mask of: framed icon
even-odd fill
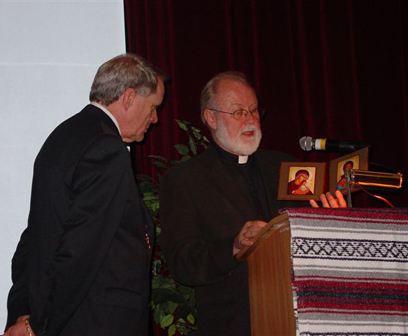
[[[314,199],[318,200],[321,193],[325,192],[327,169],[327,164],[324,162],[282,162],[280,168],[280,172],[278,192],[278,200],[307,200]]]
[[[336,190],[340,190],[344,194],[346,191],[346,182],[345,171],[351,169],[364,170],[368,170],[368,147],[359,150],[330,161],[329,170],[329,191],[333,194]],[[353,192],[359,189],[355,186],[351,185],[350,190]]]

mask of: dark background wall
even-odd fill
[[[372,144],[369,161],[408,175],[407,162],[408,143],[407,124],[408,2],[401,0],[375,1],[305,0],[301,1],[221,0],[196,1],[180,0],[125,0],[127,51],[139,53],[168,72],[171,78],[167,90],[166,104],[161,112],[159,125],[153,128],[144,144],[136,147],[136,164],[139,173],[149,174],[156,177],[159,172],[147,155],[158,155],[178,159],[174,145],[186,141],[184,133],[176,126],[175,119],[187,120],[208,134],[200,120],[199,102],[200,92],[207,81],[219,71],[238,70],[245,73],[258,91],[260,104],[267,112],[262,124],[263,134],[262,147],[285,151],[304,161],[327,161],[335,159],[342,154],[322,152],[305,153],[299,148],[298,140],[305,135],[320,138],[367,141]],[[407,206],[408,195],[405,190],[397,194],[381,193],[397,206]],[[364,195],[355,194],[354,206],[387,206],[383,202],[368,200]],[[372,164],[370,168],[375,171],[381,169]]]

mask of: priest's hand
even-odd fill
[[[257,220],[253,220],[255,221],[247,221],[242,228],[238,235],[235,237],[234,242],[233,251],[233,255],[236,255],[240,250],[246,246],[251,246],[253,243],[253,237],[255,237],[257,233],[259,233],[262,229],[262,228],[268,223],[263,221]]]
[[[338,190],[336,190],[335,195],[335,197],[329,192],[320,195],[320,199],[323,207],[326,208],[347,208],[347,203],[342,193]],[[319,206],[315,200],[310,200],[310,202],[311,206],[315,208],[319,208]]]

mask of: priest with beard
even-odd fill
[[[278,151],[258,149],[262,136],[260,123],[265,111],[259,107],[255,90],[248,82],[244,74],[237,72],[225,72],[217,75],[208,82],[201,93],[201,119],[210,130],[212,137],[211,145],[201,155],[172,167],[161,180],[160,198],[161,222],[161,245],[172,276],[177,282],[194,288],[198,317],[197,321],[200,335],[247,336],[251,334],[247,264],[238,260],[236,256],[241,249],[253,244],[253,237],[273,218],[278,215],[278,209],[294,205],[277,199],[279,166],[282,161],[294,161],[293,157]],[[345,207],[344,198],[341,204],[329,194],[320,196],[324,207]],[[313,201],[311,205],[318,208],[317,202]],[[306,206],[303,202],[297,205]]]
[[[251,335],[247,266],[246,262],[240,262],[235,255],[243,248],[252,244],[252,238],[273,218],[278,214],[278,210],[290,204],[277,201],[278,175],[281,161],[294,161],[292,156],[276,151],[258,149],[262,136],[260,123],[265,111],[259,107],[255,90],[248,82],[244,74],[237,72],[224,72],[211,79],[204,88],[201,95],[201,119],[210,130],[212,137],[211,145],[201,155],[172,167],[161,180],[160,201],[162,234],[161,244],[173,278],[180,283],[194,288],[198,315],[199,335]]]

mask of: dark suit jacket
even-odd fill
[[[140,197],[134,178],[128,151],[111,119],[97,107],[88,104],[81,112],[64,122],[54,130],[44,144],[35,161],[30,212],[27,229],[23,233],[13,259],[12,271],[13,282],[8,301],[8,327],[13,324],[19,315],[31,314],[30,322],[36,335],[68,335],[72,336],[109,335],[146,335],[149,289],[149,276],[150,254],[145,241],[146,229],[153,238],[153,225]]]
[[[171,168],[161,181],[160,200],[160,214],[162,231],[161,244],[172,275],[180,283],[194,287],[198,312],[198,327],[201,335],[250,335],[249,299],[246,263],[239,263],[232,254],[233,241],[246,221],[258,219],[256,213],[245,198],[241,188],[233,178],[214,147],[210,146],[202,155]],[[270,213],[273,217],[278,214],[278,209],[285,206],[285,203],[276,201],[280,161],[294,161],[291,156],[278,152],[259,150],[255,154],[255,158],[258,162],[267,198]]]

